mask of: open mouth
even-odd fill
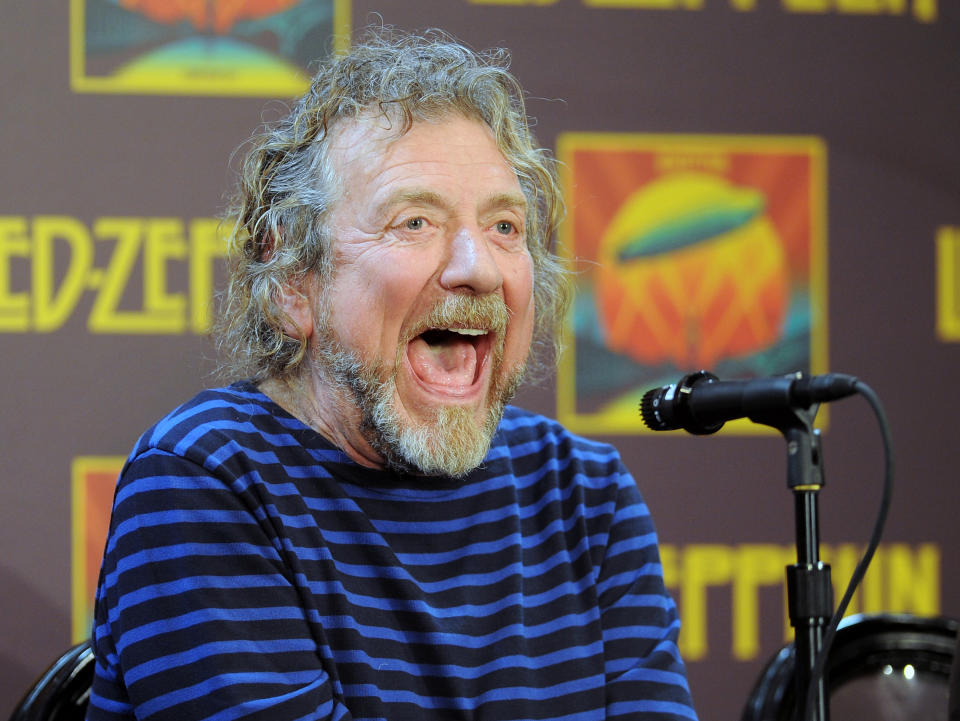
[[[412,339],[407,346],[408,360],[415,376],[426,386],[446,393],[466,391],[477,383],[483,374],[493,337],[491,332],[484,328],[453,327],[449,328],[431,328]]]

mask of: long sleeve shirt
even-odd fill
[[[338,719],[399,721],[403,719],[551,720],[624,719],[659,721],[696,718],[676,640],[679,625],[674,605],[664,588],[653,524],[635,483],[613,448],[574,436],[551,420],[509,406],[482,466],[463,479],[415,476],[364,468],[246,382],[200,394],[142,435],[119,478],[96,602],[94,640],[97,664],[88,717],[90,721],[166,720],[191,721]]]

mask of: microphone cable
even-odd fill
[[[855,384],[854,391],[865,398],[874,412],[881,432],[884,454],[884,474],[880,504],[870,539],[862,557],[855,568],[845,592],[823,635],[821,648],[812,667],[810,680],[805,696],[797,707],[798,718],[805,721],[815,701],[817,687],[824,674],[830,650],[840,622],[879,545],[891,502],[893,486],[894,463],[891,433],[884,409],[877,395],[869,386],[858,379]],[[829,704],[829,689],[825,689],[826,703]]]

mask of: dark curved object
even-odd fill
[[[827,676],[831,721],[849,721],[878,718],[901,721],[946,721],[951,668],[957,647],[958,621],[946,618],[924,618],[903,614],[861,615],[845,618],[835,636],[827,664]],[[794,673],[795,651],[792,642],[781,648],[765,666],[747,701],[740,721],[794,721],[795,705]],[[879,709],[874,716],[871,708]]]
[[[960,721],[960,631],[958,631],[957,643],[950,675],[950,681],[948,711],[948,721]]]
[[[94,671],[94,657],[89,640],[72,647],[57,659],[41,676],[16,707],[10,717],[10,721],[83,721],[87,709]]]

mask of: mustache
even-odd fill
[[[408,329],[403,340],[404,344],[430,329],[455,327],[484,329],[493,332],[502,337],[510,319],[510,312],[504,300],[500,295],[493,294],[484,296],[452,295],[442,298],[430,309],[426,315]]]

